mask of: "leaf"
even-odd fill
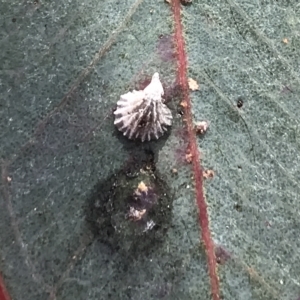
[[[299,264],[298,137],[297,113],[299,109],[297,93],[299,77],[297,61],[298,9],[297,4],[239,1],[194,1],[188,6],[180,6],[178,0],[171,3],[137,0],[124,1],[110,0],[88,1],[28,1],[20,5],[15,1],[2,1],[1,6],[1,107],[0,115],[1,137],[0,256],[0,269],[7,289],[12,299],[166,299],[215,299],[220,294],[220,299],[297,299],[299,295]],[[159,72],[165,91],[165,103],[173,111],[174,124],[168,135],[150,143],[132,142],[123,137],[113,126],[113,110],[120,95],[132,90],[145,88],[155,71]],[[127,236],[105,227],[107,220],[125,225],[124,215],[115,214],[116,200],[121,208],[125,190],[131,188],[140,175],[155,185],[164,205],[160,213],[166,213],[153,235]],[[204,136],[195,136],[194,124],[200,120],[208,120],[210,127]],[[188,93],[188,78],[196,78],[202,88],[196,93]],[[214,171],[214,176],[204,181],[204,196],[202,186],[203,170]],[[100,231],[96,225],[109,229]],[[186,163],[187,154],[192,164]]]
[[[270,3],[250,4],[246,1],[230,1],[206,1],[189,7],[183,11],[183,21],[187,29],[186,34],[189,77],[197,78],[201,84],[201,91],[191,94],[193,114],[196,120],[209,120],[210,129],[198,144],[201,154],[203,168],[216,170],[215,179],[205,181],[206,198],[210,213],[210,226],[217,248],[217,259],[224,262],[218,269],[223,299],[297,299],[299,295],[299,244],[295,234],[299,228],[298,204],[298,123],[297,113],[300,108],[297,95],[299,75],[295,55],[290,47],[281,42],[287,35],[292,41],[299,26],[295,25],[297,18],[294,4]],[[237,102],[241,96],[243,100],[243,108],[237,108]]]

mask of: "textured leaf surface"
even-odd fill
[[[193,112],[196,120],[208,120],[211,125],[207,135],[199,143],[204,168],[216,170],[215,178],[205,184],[207,200],[210,207],[211,226],[215,242],[230,253],[231,259],[219,268],[219,273],[224,299],[296,299],[299,295],[299,240],[296,235],[299,230],[299,166],[298,113],[300,109],[298,95],[299,70],[297,56],[298,51],[297,44],[299,28],[299,19],[296,14],[300,6],[294,2],[286,2],[260,1],[254,2],[229,0],[196,2],[185,11],[184,15],[189,62],[189,76],[200,82],[201,91],[192,94]],[[244,104],[241,108],[236,107],[240,98]],[[224,251],[219,249],[219,254],[224,257]],[[284,43],[284,38],[288,38],[288,44]]]
[[[177,62],[173,52],[172,39],[174,28],[171,6],[163,1],[146,1],[88,0],[84,1],[1,1],[0,70],[0,110],[2,175],[0,206],[0,269],[11,299],[210,299],[211,290],[206,253],[201,241],[194,187],[194,175],[185,158],[188,141],[182,117],[178,113],[178,103],[182,100],[176,86]],[[299,148],[297,113],[299,109],[298,88],[299,81],[298,42],[300,29],[299,6],[296,1],[193,1],[192,5],[183,7],[182,16],[188,66],[188,77],[199,83],[199,90],[190,91],[194,121],[208,120],[210,127],[205,136],[197,138],[203,169],[214,169],[215,177],[205,181],[206,200],[209,208],[210,228],[216,248],[221,299],[297,299],[300,293],[298,173],[299,167],[297,152]],[[127,256],[103,243],[87,221],[92,191],[135,158],[153,152],[157,175],[163,179],[172,199],[172,217],[163,243],[151,248],[150,252]],[[174,121],[171,132],[156,142],[145,143],[131,142],[121,136],[113,126],[113,110],[120,95],[130,90],[144,88],[155,71],[160,73]],[[244,104],[238,109],[237,101]]]

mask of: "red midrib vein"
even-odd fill
[[[185,104],[185,118],[188,131],[189,141],[189,150],[192,157],[192,161],[196,193],[196,198],[199,214],[199,222],[201,227],[202,237],[205,246],[208,263],[208,269],[210,278],[211,286],[212,300],[220,300],[219,291],[219,279],[217,273],[217,264],[215,254],[214,245],[209,226],[209,220],[206,201],[204,196],[203,187],[203,173],[200,164],[200,160],[196,138],[193,128],[193,124],[191,108],[191,101],[189,95],[187,76],[187,58],[185,50],[185,43],[183,35],[183,28],[181,20],[181,7],[180,0],[172,0],[172,11],[174,16],[175,26],[175,43],[177,47],[177,61],[178,65],[177,76],[177,81],[182,90],[183,101]]]
[[[5,285],[2,277],[0,273],[0,300],[9,300],[11,299],[5,287]]]

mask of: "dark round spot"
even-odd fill
[[[241,204],[237,203],[234,205],[234,209],[238,211],[239,212],[243,211],[242,210],[242,208]]]
[[[238,98],[236,104],[237,102],[237,106],[238,108],[242,108],[242,107],[244,103],[243,104],[243,99],[240,97]]]
[[[16,18],[12,18],[12,22],[16,23],[14,22],[16,22]]]

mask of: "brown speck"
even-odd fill
[[[215,176],[215,172],[213,170],[209,169],[208,170],[204,170],[203,173],[203,177],[206,179],[211,179]]]
[[[287,38],[285,38],[281,41],[285,44],[289,44],[287,43],[289,42]]]
[[[204,121],[202,121],[195,124],[195,130],[197,134],[203,134],[207,131],[209,124],[208,126],[208,122]]]
[[[186,108],[187,107],[187,103],[184,99],[180,104],[181,107]]]
[[[195,91],[195,90],[199,90],[199,86],[197,82],[193,79],[192,78],[188,78],[188,83],[190,90]]]

